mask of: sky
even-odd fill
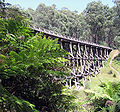
[[[93,1],[100,1],[98,0],[6,0],[6,2],[11,3],[13,5],[17,5],[19,4],[22,8],[27,9],[27,8],[31,8],[35,10],[40,3],[44,3],[45,5],[50,6],[53,4],[55,4],[57,9],[59,10],[60,9],[64,7],[68,8],[69,10],[73,11],[77,10],[75,11],[81,12],[86,8],[87,4]],[[113,0],[99,0],[105,5],[109,5],[107,6],[112,7],[114,5]]]

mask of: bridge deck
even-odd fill
[[[32,28],[33,30],[37,32],[41,32],[45,34],[45,35],[49,35],[48,36],[57,38],[62,39],[65,41],[71,42],[74,43],[79,43],[83,45],[91,46],[96,47],[103,48],[107,49],[112,50],[112,48],[105,46],[94,43],[83,41],[82,41],[78,38],[71,37],[60,35],[56,33],[55,33],[52,31],[41,28]]]

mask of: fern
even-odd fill
[[[20,112],[24,112],[22,111],[26,112],[30,111],[28,112],[34,112],[32,111],[38,112],[35,108],[35,106],[27,101],[23,100],[24,99],[19,99],[13,95],[11,95],[5,88],[4,89],[0,83],[0,110],[7,112],[7,111],[11,111],[15,110]]]

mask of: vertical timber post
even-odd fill
[[[70,44],[70,52],[72,56],[71,60],[72,58],[72,65],[73,69],[72,70],[72,75],[75,76],[75,58],[73,54],[73,46],[71,41]],[[75,79],[75,83],[76,85],[76,81]],[[71,89],[71,84],[70,87]],[[72,79],[71,80],[72,82]]]
[[[99,67],[103,67],[102,62],[103,59],[102,54],[102,48],[100,48],[100,60],[101,66]]]
[[[106,65],[107,53],[107,49],[104,49],[104,55],[105,61],[104,61]]]
[[[62,50],[63,48],[63,42],[62,44],[63,39],[60,40],[60,46]]]

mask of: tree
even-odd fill
[[[5,0],[0,0],[0,18],[2,16],[3,17],[5,13],[5,11],[3,10],[5,10],[7,6],[12,5],[8,3],[5,3]]]
[[[116,36],[114,39],[114,46],[116,49],[120,49],[120,36]]]
[[[107,14],[109,9],[110,8],[104,5],[100,2],[92,2],[90,3],[89,3],[85,11],[84,10],[85,19],[87,23],[88,27],[90,30],[90,34],[89,34],[92,41],[92,42],[99,43],[101,42],[99,41],[104,41],[105,39],[104,25],[106,21]]]
[[[72,37],[79,38],[82,36],[83,36],[83,32],[84,26],[83,28],[85,22],[82,15],[78,15],[76,12],[70,11],[70,10],[66,8],[61,8],[63,9],[59,10],[56,9],[54,4],[51,6],[45,6],[45,4],[39,4],[39,5],[36,10],[37,11],[31,12],[31,14],[33,18],[33,23],[36,23],[32,26],[36,25],[34,26],[42,27],[46,29],[51,30],[57,33],[68,36]]]

